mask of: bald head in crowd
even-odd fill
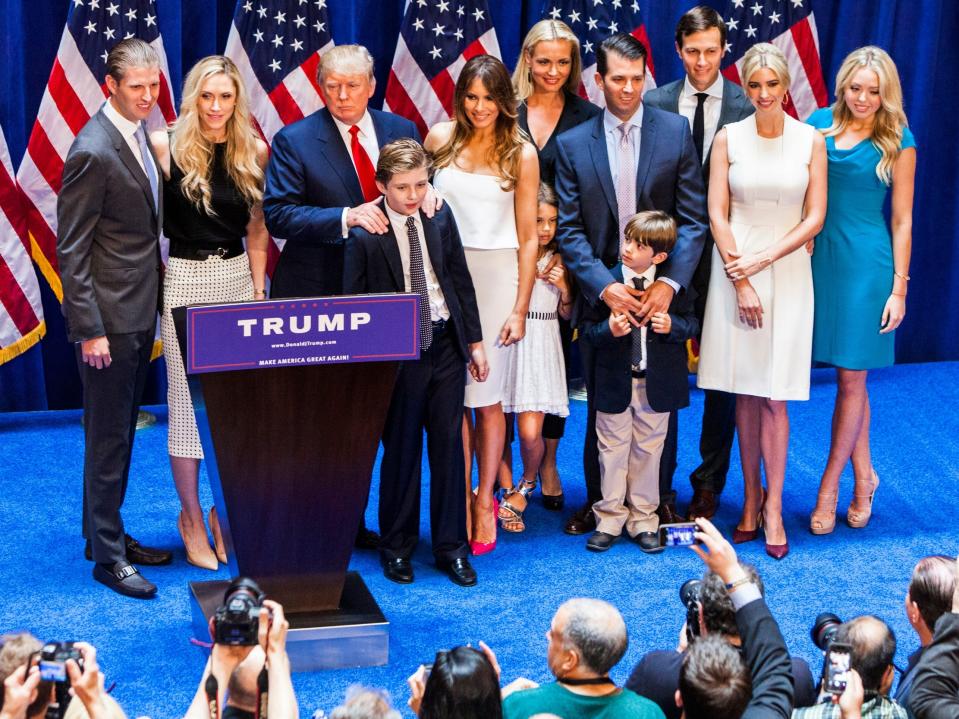
[[[618,663],[625,653],[628,641],[625,622],[617,609],[609,603],[594,599],[577,598],[569,600],[560,606],[553,618],[549,635],[550,643],[548,654],[550,669],[558,679],[574,671],[604,676]]]
[[[849,621],[840,626],[835,637],[835,641],[849,644],[852,648],[851,657],[851,666],[859,673],[865,691],[873,691],[887,695],[893,680],[895,671],[892,663],[896,648],[896,640],[892,629],[880,619],[874,616],[862,616]]]

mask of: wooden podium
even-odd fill
[[[394,384],[398,360],[418,356],[417,295],[380,295],[356,297],[333,297],[197,306],[178,312],[178,330],[208,474],[233,577],[244,575],[256,580],[269,597],[281,603],[290,622],[288,648],[294,670],[385,664],[388,658],[388,623],[358,574],[347,569],[369,489],[370,479]],[[191,582],[196,636],[206,637],[208,619],[221,603],[228,581]]]

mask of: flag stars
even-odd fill
[[[617,9],[621,8],[622,3],[621,0],[612,0],[612,6]]]
[[[323,23],[319,21],[318,21],[313,25],[316,29],[317,33],[321,33],[325,31],[325,23]]]
[[[445,29],[445,26],[441,25],[438,23],[434,26],[433,31],[434,33],[437,37],[443,34]]]
[[[296,27],[300,28],[304,27],[306,23],[306,19],[304,17],[297,15],[294,21]]]
[[[770,16],[770,21],[774,24],[778,24],[780,21],[780,14],[775,12],[772,12]]]
[[[738,30],[738,19],[730,19],[726,21],[727,28],[731,30]]]
[[[99,9],[99,6],[100,0],[89,0],[89,7],[92,11],[93,10]]]
[[[754,15],[760,15],[762,12],[762,7],[759,2],[757,2],[752,6],[750,8],[753,12]]]
[[[149,14],[144,18],[148,27],[156,25],[156,16]]]
[[[137,14],[137,10],[132,8],[124,15],[128,21],[135,21]]]
[[[620,31],[618,29],[618,25],[615,21],[611,21],[609,25],[610,33],[614,34]]]
[[[459,41],[462,41],[464,38],[464,34],[462,29],[461,28],[457,28],[457,30],[453,33],[455,38]]]
[[[131,32],[128,32],[124,35],[124,39],[130,39],[136,36]]]
[[[571,24],[575,24],[575,23],[580,21],[580,14],[578,11],[572,10],[568,16]]]
[[[303,46],[303,42],[301,40],[295,39],[297,40],[294,40],[291,46],[295,53],[296,52],[302,50]]]
[[[416,31],[420,31],[424,29],[424,23],[421,18],[417,18],[413,23],[413,27]]]
[[[583,50],[585,54],[591,54],[593,51],[593,43],[589,41],[585,41],[583,45]]]
[[[437,59],[442,56],[442,51],[440,50],[434,45],[431,50],[429,54],[433,57],[434,60]]]
[[[106,9],[111,17],[119,14],[119,5],[115,4],[116,3],[111,3]]]
[[[104,51],[101,56],[101,58],[104,63],[107,61],[108,57],[108,52],[106,51]]]
[[[278,23],[276,24],[284,23],[286,22],[285,13],[278,11],[274,19]]]
[[[733,3],[736,8],[742,8],[744,4],[744,0],[733,0]]]
[[[115,30],[112,28],[107,27],[104,31],[104,35],[107,40],[111,40],[114,38],[115,34]]]
[[[731,43],[727,41],[725,44],[724,49],[724,54],[730,52],[732,48],[732,47]]]
[[[270,64],[269,62],[269,67],[275,72],[280,70],[282,66],[280,62],[278,60],[274,59]]]
[[[264,38],[264,34],[262,31],[258,30],[253,33],[256,42],[258,43],[262,42]]]
[[[267,17],[268,12],[267,8],[262,5],[260,5],[257,10],[257,13],[261,19]]]
[[[483,20],[485,15],[483,11],[479,9],[475,9],[477,10],[473,13],[474,19],[478,22],[482,20]]]
[[[640,7],[638,3],[634,0],[634,1],[631,6],[631,8],[633,11],[638,13],[640,11]]]
[[[449,12],[449,0],[439,0],[436,5],[437,9],[441,12]]]
[[[326,0],[315,0],[315,4],[318,10],[321,10],[326,7]]]
[[[282,46],[283,42],[283,36],[279,36],[278,33],[271,42],[274,46],[278,48]]]
[[[85,27],[84,29],[89,33],[87,34],[92,34],[97,31],[96,30],[96,25],[97,24],[92,21],[90,21]]]
[[[803,5],[803,0],[791,0],[795,8],[801,8]]]
[[[596,30],[598,26],[598,21],[594,18],[589,18],[587,21],[587,28],[589,31]]]
[[[251,12],[252,10],[252,3],[248,0],[247,1],[243,6],[243,10],[246,12]]]
[[[461,17],[465,15],[465,10],[463,6],[462,5],[458,5],[456,11],[457,15]]]
[[[83,5],[83,0],[74,0],[74,7],[78,7]]]
[[[750,25],[745,28],[746,35],[751,38],[756,36],[757,31],[756,27],[755,29],[752,25]]]
[[[556,20],[561,19],[561,11],[558,7],[553,7],[550,12],[551,19]]]

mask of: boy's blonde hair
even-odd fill
[[[668,213],[657,210],[639,212],[631,217],[624,230],[625,237],[639,246],[649,246],[655,254],[662,252],[670,253],[676,244],[677,234],[676,222]]]
[[[381,148],[376,170],[375,179],[386,186],[394,175],[422,168],[429,170],[432,166],[432,160],[430,155],[420,143],[410,138],[405,138],[389,143]]]

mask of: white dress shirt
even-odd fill
[[[721,111],[724,84],[722,75],[718,75],[716,81],[703,91],[708,95],[704,103],[703,163],[708,156],[711,145],[716,133]],[[696,95],[699,91],[691,84],[687,75],[684,82],[684,87],[678,101],[678,112],[688,119],[691,130],[693,126],[695,112],[698,102]]]
[[[429,300],[431,321],[448,320],[450,316],[444,295],[432,265],[425,239],[425,232],[419,212],[416,212],[413,217],[419,241],[424,267]],[[384,200],[383,205],[395,235],[403,268],[405,291],[410,293],[412,289],[410,271],[410,251],[406,223],[409,216],[396,211]]]
[[[141,157],[140,147],[136,135],[140,123],[131,121],[120,114],[109,99],[104,104],[102,109],[104,114],[119,132],[129,147],[134,157],[148,179],[149,174],[144,163],[149,162],[154,172],[154,176],[159,178],[156,166],[150,154],[145,158]]]
[[[356,124],[359,129],[358,138],[360,144],[367,153],[374,169],[376,168],[379,156],[379,147],[371,116],[368,109]],[[342,122],[330,114],[340,134],[348,155],[353,163],[354,170],[357,170],[352,153],[352,136],[350,132],[351,125]],[[341,222],[342,238],[348,237],[347,214],[350,207],[343,207]]]
[[[622,267],[624,283],[629,287],[634,287],[633,279],[637,277],[642,277],[646,280],[645,285],[648,288],[656,278],[656,265],[652,264],[642,273],[637,273],[623,263]],[[638,367],[634,366],[633,369],[640,371],[646,370],[647,364],[647,335],[648,325],[644,325],[637,330],[641,333],[641,361]],[[638,329],[633,326],[632,332]]]

